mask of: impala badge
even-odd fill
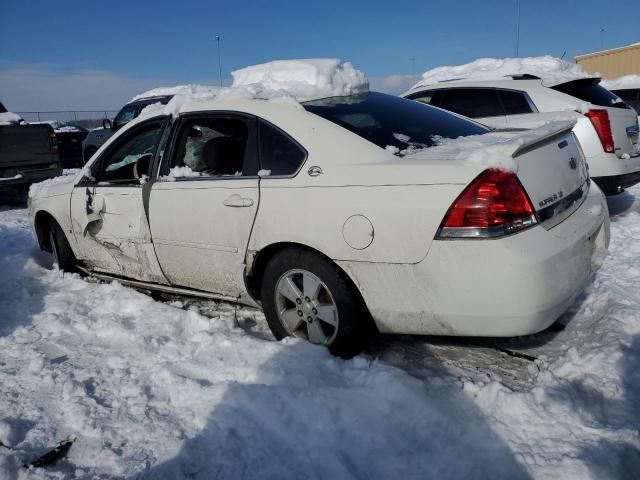
[[[569,164],[572,169],[577,169],[577,160],[573,157],[571,157],[569,161]]]

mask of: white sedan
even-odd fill
[[[371,92],[349,97],[339,97],[301,103],[230,96],[184,103],[169,114],[161,109],[144,113],[114,135],[75,178],[38,185],[31,192],[29,208],[41,249],[52,252],[60,268],[118,281],[134,287],[226,300],[261,307],[276,338],[299,335],[343,357],[356,354],[371,331],[415,334],[513,336],[537,332],[553,323],[583,289],[592,270],[592,257],[608,245],[608,211],[602,192],[589,180],[585,161],[568,124],[509,137],[494,133],[463,117],[406,99]],[[471,140],[443,140],[472,135]]]

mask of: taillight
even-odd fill
[[[53,151],[58,149],[57,140],[55,133],[53,133],[49,135],[50,150]]]
[[[586,112],[585,115],[589,118],[593,125],[601,142],[604,151],[610,153],[614,153],[614,142],[609,117],[608,111],[603,109],[593,109]]]
[[[532,204],[518,179],[514,173],[496,169],[488,169],[483,172],[462,192],[449,209],[442,222],[436,238],[492,238],[504,236],[520,231],[537,223]]]

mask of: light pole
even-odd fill
[[[218,35],[216,35],[215,38],[217,45],[218,64],[219,70],[219,83],[222,88],[222,77],[221,60],[221,56],[220,45],[221,37]]]
[[[517,7],[516,24],[516,35],[515,56],[519,58],[519,51],[520,29],[520,0],[516,0]]]

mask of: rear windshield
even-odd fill
[[[572,96],[595,105],[607,107],[624,108],[630,108],[614,94],[600,85],[599,84],[599,79],[588,78],[571,81],[552,87],[553,89]]]
[[[625,89],[623,90],[616,90],[612,91],[617,95],[626,103],[640,113],[640,89]]]
[[[355,97],[338,97],[304,103],[304,109],[345,128],[382,148],[396,149],[400,152],[413,148],[425,148],[435,145],[438,137],[453,138],[487,133],[489,129],[473,122],[459,117],[453,114],[425,104],[402,98],[374,92]]]

